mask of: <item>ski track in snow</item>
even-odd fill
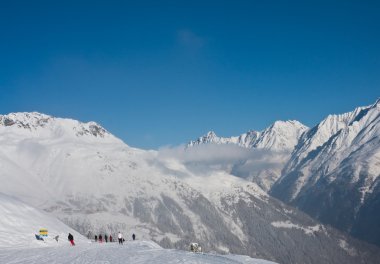
[[[82,264],[86,263],[101,264],[108,264],[135,263],[133,264],[160,263],[175,264],[179,263],[198,264],[202,263],[207,264],[273,264],[273,262],[262,260],[253,259],[249,257],[243,256],[225,255],[227,256],[187,252],[185,251],[164,249],[152,242],[146,241],[131,241],[121,245],[114,243],[91,243],[78,245],[74,247],[68,246],[36,248],[14,249],[0,249],[0,263],[15,264],[31,264],[35,263],[44,264],[58,263],[63,264]]]

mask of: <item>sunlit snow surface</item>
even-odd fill
[[[153,242],[145,241],[130,241],[122,245],[115,243],[88,243],[78,245],[74,247],[67,245],[68,246],[56,247],[34,248],[18,249],[14,250],[10,249],[0,249],[0,263],[50,263],[67,263],[74,264],[83,263],[104,264],[113,263],[117,264],[122,263],[134,263],[138,264],[151,263],[184,263],[193,264],[191,263],[230,264],[246,263],[253,264],[269,264],[274,262],[253,259],[249,257],[228,255],[225,256],[208,254],[196,253],[174,250],[163,249]]]

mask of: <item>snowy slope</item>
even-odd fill
[[[282,176],[272,189],[271,193],[284,201],[292,203],[323,222],[331,224],[343,230],[348,231],[358,237],[380,245],[380,210],[380,187],[380,99],[375,104],[365,107],[360,107],[351,112],[339,115],[331,115],[303,135],[284,170]]]
[[[269,264],[273,262],[249,258],[248,256],[228,255],[223,256],[219,255],[197,254],[176,250],[166,250],[162,248],[155,243],[150,241],[142,241],[126,242],[122,247],[115,243],[101,244],[92,242],[61,222],[45,212],[36,209],[24,203],[17,199],[0,193],[0,263],[73,263],[153,263],[196,263],[234,263]],[[47,228],[49,232],[49,236],[42,241],[36,240],[34,234],[36,234],[40,228]],[[76,246],[73,248],[67,240],[67,236],[69,232],[74,236]],[[54,238],[57,235],[60,237],[57,242]]]
[[[27,264],[37,263],[46,264],[54,263],[69,264],[86,264],[90,263],[115,264],[134,263],[147,264],[151,263],[162,264],[170,263],[177,264],[183,263],[190,264],[196,264],[200,263],[209,264],[275,264],[273,262],[251,258],[247,256],[229,255],[198,254],[184,251],[163,249],[153,242],[147,241],[137,241],[133,242],[126,242],[122,247],[115,243],[102,244],[96,243],[84,245],[80,244],[74,247],[63,247],[58,250],[55,248],[43,248],[8,250],[0,249],[0,263]]]
[[[41,210],[39,210],[22,202],[16,198],[0,193],[0,248],[22,248],[54,246],[69,246],[69,242],[67,240],[68,233],[72,234],[77,242],[78,243],[87,243],[87,239],[74,230],[52,216]],[[44,228],[48,229],[48,236],[43,242],[35,239],[35,234],[39,234],[39,228]],[[59,237],[58,242],[53,238],[58,235]],[[0,261],[0,263],[10,263],[8,262],[4,262]]]
[[[362,244],[328,227],[316,229],[311,228],[320,225],[307,216],[271,198],[257,185],[240,177],[232,176],[229,171],[212,163],[205,163],[193,156],[192,149],[182,150],[182,154],[147,151],[131,148],[99,126],[91,128],[92,123],[81,123],[74,120],[55,118],[37,113],[18,113],[0,117],[0,181],[7,183],[0,185],[0,192],[9,195],[14,195],[38,208],[42,208],[85,235],[104,233],[115,235],[120,230],[128,237],[135,232],[140,239],[153,240],[165,247],[187,249],[190,242],[199,241],[205,250],[244,255],[278,261],[282,263],[320,263],[325,256],[329,259],[327,263],[353,263],[362,262],[373,263],[380,256],[377,250]],[[299,228],[288,228],[271,223],[288,222]],[[304,245],[295,250],[294,245]]]

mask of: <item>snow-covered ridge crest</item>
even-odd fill
[[[12,113],[5,115],[0,115],[0,130],[7,131],[16,135],[22,135],[26,138],[36,138],[34,137],[43,138],[80,138],[92,141],[92,140],[110,143],[115,142],[122,142],[100,125],[95,122],[90,122],[84,123],[71,119],[54,117],[44,114],[36,112],[19,112],[17,113]]]
[[[267,128],[262,131],[251,130],[238,136],[228,137],[218,137],[213,130],[194,141],[190,141],[187,145],[187,147],[191,147],[203,144],[234,144],[245,148],[268,149],[275,151],[292,151],[303,133],[308,130],[308,127],[295,120],[290,120],[286,121],[277,121]]]
[[[296,150],[297,154],[302,152],[302,155],[298,156],[297,159],[306,157],[308,153],[312,151],[326,143],[329,139],[340,131],[340,130],[345,129],[352,125],[356,122],[358,122],[372,109],[380,108],[380,98],[378,98],[374,104],[368,106],[358,107],[352,111],[341,114],[333,114],[329,115],[317,125],[309,130],[304,134],[300,137],[299,144],[300,148]]]
[[[284,174],[288,173],[296,167],[297,167],[302,160],[308,157],[309,154],[324,146],[325,144],[329,145],[329,141],[335,141],[335,138],[344,137],[344,134],[351,133],[351,137],[345,137],[347,140],[341,140],[340,144],[335,144],[335,148],[340,148],[339,145],[344,144],[340,147],[350,148],[351,141],[355,138],[356,135],[368,125],[368,120],[375,120],[380,108],[380,97],[374,104],[367,106],[355,108],[353,111],[340,114],[333,114],[328,116],[313,128],[307,131],[300,137],[299,142],[289,162],[285,168]],[[343,134],[339,136],[342,132]]]

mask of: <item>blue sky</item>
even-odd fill
[[[59,117],[67,117],[83,121],[96,121],[131,146],[147,149],[184,143],[211,130],[222,136],[238,135],[251,129],[261,130],[277,120],[295,119],[309,126],[313,126],[328,114],[350,111],[355,107],[373,103],[380,95],[380,5],[377,1],[80,1],[20,1],[0,1],[0,114],[23,111],[36,111]]]

